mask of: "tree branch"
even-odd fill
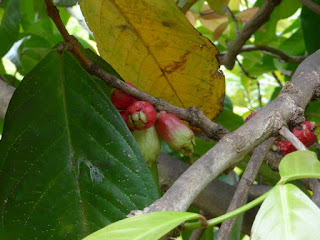
[[[299,0],[301,3],[316,13],[320,15],[320,6],[311,0]]]
[[[240,52],[253,51],[259,50],[268,52],[276,55],[282,60],[286,62],[293,63],[300,63],[307,57],[305,56],[290,56],[278,49],[267,46],[260,46],[250,45],[246,45],[241,48]]]
[[[282,0],[266,0],[263,5],[259,8],[258,12],[245,24],[240,33],[236,36],[235,40],[231,43],[226,54],[223,57],[221,63],[222,64],[228,69],[232,69],[234,65],[236,57],[241,50],[242,47],[245,43],[251,36],[254,32],[258,30],[265,22],[267,22],[271,14],[274,9],[281,1]]]
[[[192,205],[203,211],[208,219],[220,216],[224,214],[227,210],[231,199],[235,192],[236,188],[233,186],[216,179],[207,186],[195,199]],[[158,158],[157,162],[159,175],[159,181],[161,189],[165,191],[170,188],[180,175],[187,170],[190,165],[178,160],[173,157],[163,153],[161,153]],[[242,227],[242,233],[250,234],[252,224],[257,213],[258,207],[252,209],[245,213],[243,222]],[[263,190],[261,192],[261,186],[258,186],[254,189],[260,188],[261,195],[270,189],[268,186],[262,186]],[[249,198],[250,200],[254,199],[254,195],[250,195]]]
[[[307,150],[306,146],[286,127],[284,125],[279,131],[280,135],[282,136],[292,143],[293,146],[298,150]]]
[[[275,140],[275,136],[270,138],[258,146],[255,150],[244,172],[235,192],[228,208],[227,212],[230,212],[242,206],[246,199],[257,175],[260,167],[265,157]],[[232,229],[236,221],[237,217],[235,217],[223,222],[220,228],[218,233],[217,240],[229,239]]]
[[[291,82],[287,82],[278,97],[261,110],[249,121],[233,132],[228,134],[224,137],[210,150],[195,162],[173,185],[162,197],[150,206],[149,212],[160,211],[185,211],[200,192],[215,178],[222,172],[238,163],[247,154],[254,148],[268,138],[279,131],[281,127],[287,123],[294,125],[301,123],[304,118],[303,114],[306,106],[313,96],[316,88],[320,86],[320,49],[301,63],[294,75]]]
[[[213,122],[205,116],[200,109],[193,107],[187,108],[189,109],[180,108],[168,103],[162,99],[154,97],[131,86],[125,83],[119,79],[103,70],[100,66],[90,60],[86,56],[81,50],[77,40],[67,32],[59,15],[58,9],[52,4],[51,0],[45,0],[47,5],[48,16],[53,20],[64,39],[67,44],[65,44],[66,49],[70,51],[80,62],[85,69],[91,74],[96,76],[107,83],[110,87],[119,89],[139,99],[150,102],[158,111],[164,110],[177,115],[181,119],[187,121],[192,126],[199,128],[210,138],[217,141],[230,131],[220,125]]]

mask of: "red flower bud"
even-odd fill
[[[132,104],[137,101],[139,100],[135,98],[120,90],[116,89],[111,93],[111,101],[114,106],[119,110],[125,110]],[[125,83],[136,88],[132,83],[128,82]]]
[[[162,110],[158,115],[156,123],[156,129],[158,133],[169,145],[172,149],[180,151],[183,155],[191,155],[193,152],[195,144],[194,134],[191,129],[182,122],[176,115],[168,113]]]
[[[143,101],[139,101],[135,102],[127,108],[126,112],[127,116],[127,124],[130,130],[141,130],[146,129],[154,125],[154,124],[156,120],[156,112],[154,108],[149,102]]]

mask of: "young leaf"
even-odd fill
[[[90,28],[93,32],[101,55],[125,80],[133,83],[140,89],[154,96],[162,98],[175,105],[187,108],[191,106],[199,107],[211,119],[218,115],[222,107],[225,89],[224,76],[218,71],[219,63],[217,58],[218,50],[207,38],[203,37],[195,30],[172,0],[143,0],[139,1],[115,0],[106,1],[98,0],[83,0],[81,4],[81,8]]]
[[[110,223],[123,219],[132,209],[141,209],[149,205],[158,197],[154,182],[131,134],[122,119],[105,94],[102,85],[98,85],[73,57],[66,52],[59,53],[53,50],[26,76],[14,93],[6,116],[3,137],[0,143],[0,239],[80,239]]]
[[[320,163],[315,152],[309,151],[296,151],[286,155],[282,160],[279,165],[279,172],[281,177],[281,181],[284,182],[292,181],[292,180],[304,178],[320,178]]]
[[[320,214],[319,208],[297,187],[291,184],[287,184],[285,185],[278,185],[273,189],[263,203],[254,221],[252,229],[251,240],[292,240],[313,239],[317,239],[319,230]]]
[[[148,214],[141,215],[125,219],[112,224],[94,233],[83,239],[84,240],[103,240],[107,239],[118,240],[157,240],[164,235],[185,221],[198,219],[199,215],[195,213],[183,212],[156,212]]]

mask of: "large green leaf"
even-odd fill
[[[279,172],[281,177],[281,181],[284,182],[292,181],[292,180],[304,178],[319,178],[320,180],[320,163],[317,158],[317,156],[314,152],[310,151],[297,151],[287,155],[284,157],[279,165]]]
[[[256,240],[260,239],[267,240],[302,240],[317,239],[318,237],[320,217],[320,209],[298,188],[290,183],[285,185],[278,185],[273,189],[263,203],[254,221],[252,229],[251,240]]]
[[[100,230],[85,238],[84,240],[105,240],[109,239],[116,240],[157,240],[164,235],[182,223],[188,220],[198,219],[199,215],[195,213],[183,212],[157,212],[148,214],[141,215],[125,219],[110,225]]]
[[[15,92],[6,115],[3,137],[0,144],[0,239],[80,239],[110,223],[123,219],[132,209],[141,209],[153,202],[157,197],[156,187],[132,136],[116,110],[112,105],[99,84],[66,52],[51,51],[24,79]]]
[[[4,14],[1,20],[0,29],[0,37],[1,41],[0,48],[0,58],[2,58],[8,51],[17,39],[18,38],[20,22],[20,0],[6,0],[7,3]]]

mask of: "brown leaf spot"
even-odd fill
[[[183,70],[187,61],[187,57],[190,53],[190,51],[186,51],[181,57],[180,55],[179,61],[173,61],[171,62],[167,65],[162,68],[162,71],[165,73],[169,73],[169,74],[178,70]]]
[[[127,30],[131,30],[131,26],[130,25],[122,24],[121,25],[117,25],[116,28],[118,28],[122,30],[122,31]]]
[[[173,22],[166,21],[162,21],[161,24],[166,27],[170,27],[168,28],[175,26],[175,23]]]

